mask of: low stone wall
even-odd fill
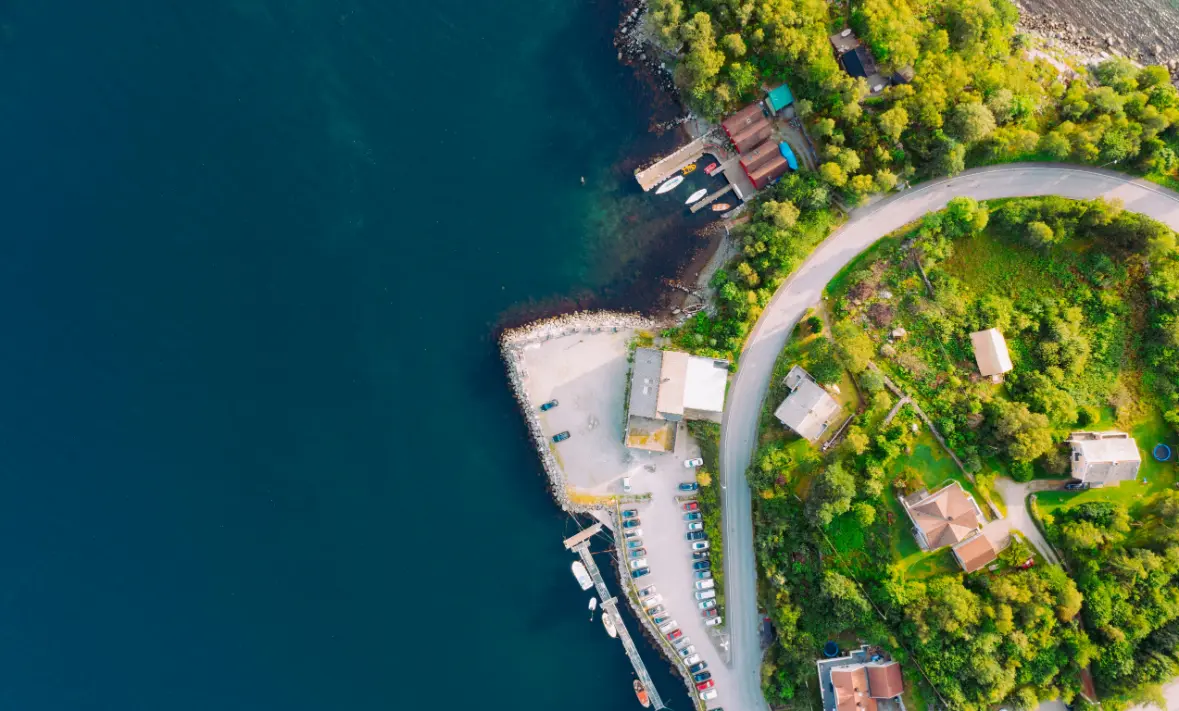
[[[544,469],[549,479],[550,489],[555,500],[562,509],[571,513],[586,512],[596,509],[609,509],[608,505],[601,503],[586,505],[570,502],[566,477],[552,453],[549,440],[541,428],[537,412],[523,382],[527,374],[524,362],[524,353],[527,346],[578,333],[600,333],[622,329],[659,330],[659,323],[640,315],[604,311],[600,312],[577,312],[535,322],[518,328],[506,330],[500,337],[500,346],[512,391],[520,406]]]

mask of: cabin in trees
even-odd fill
[[[1067,442],[1071,447],[1071,472],[1073,477],[1094,487],[1100,487],[1110,484],[1116,485],[1122,482],[1135,480],[1141,465],[1141,457],[1135,440],[1124,432],[1108,431],[1104,432],[1072,432]]]
[[[850,76],[857,77],[863,77],[867,82],[872,95],[878,93],[888,86],[890,82],[880,73],[875,60],[868,48],[863,46],[850,28],[830,36],[830,40],[839,63]]]
[[[980,532],[984,519],[980,508],[971,495],[967,494],[958,482],[953,482],[932,494],[924,490],[913,495],[902,498],[902,503],[914,526],[913,534],[922,550],[933,551],[950,546],[957,561],[965,572],[974,572],[997,558],[997,552],[989,539]]]
[[[841,408],[834,398],[824,389],[800,366],[796,365],[789,370],[784,383],[791,392],[775,411],[775,417],[791,430],[811,442],[817,441],[829,427]]]
[[[981,375],[998,382],[1003,374],[1012,370],[1013,366],[1005,340],[1001,332],[997,328],[990,329],[971,333],[970,335],[979,371]]]
[[[679,423],[685,420],[702,420],[719,421],[723,408],[729,365],[727,361],[699,357],[680,352],[639,348],[635,352],[630,381],[625,442],[628,448],[659,452],[673,452]]]
[[[890,711],[904,709],[897,699],[904,691],[902,670],[897,662],[887,658],[880,652],[866,645],[845,656],[817,661],[821,697],[824,711]]]

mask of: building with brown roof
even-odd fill
[[[773,130],[771,125],[768,121],[763,119],[763,121],[748,127],[739,132],[732,135],[731,139],[738,153],[744,154],[767,140],[772,136]]]
[[[753,171],[748,173],[748,177],[755,187],[759,190],[787,172],[789,168],[789,164],[785,157],[780,154],[777,150],[777,146],[774,145],[775,154],[766,161],[759,167]]]
[[[952,550],[955,558],[964,572],[970,573],[982,568],[997,558],[997,552],[989,539],[981,533],[977,533],[971,537],[953,546]]]
[[[902,503],[914,526],[914,535],[921,548],[930,551],[961,543],[979,530],[984,519],[980,508],[971,496],[967,494],[958,482],[953,482],[934,493],[922,492],[902,499]]]
[[[767,122],[763,113],[760,102],[756,102],[745,107],[736,112],[722,122],[722,127],[726,134],[731,138],[735,135],[758,123]]]
[[[782,154],[775,143],[771,141],[765,141],[748,152],[743,157],[740,162],[747,175],[755,171],[770,160]]]
[[[888,659],[879,651],[874,652],[866,645],[844,656],[817,661],[821,697],[824,711],[891,711],[904,708],[896,700],[904,691],[902,671],[898,663]]]

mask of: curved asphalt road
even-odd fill
[[[822,290],[841,268],[878,239],[929,212],[939,210],[953,197],[966,196],[979,200],[1021,196],[1058,195],[1075,199],[1120,198],[1128,210],[1143,213],[1179,230],[1179,195],[1153,184],[1110,171],[1057,164],[1014,164],[970,170],[954,177],[925,184],[852,212],[849,221],[820,245],[775,294],[749,336],[729,393],[721,431],[721,477],[725,489],[723,503],[727,616],[731,640],[733,679],[739,686],[727,700],[728,711],[763,711],[768,707],[761,693],[756,582],[749,489],[745,477],[756,444],[758,419],[775,360],[806,309],[820,300]]]

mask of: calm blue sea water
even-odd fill
[[[668,260],[644,261],[653,243],[676,250],[685,236],[644,227],[657,212],[625,176],[637,154],[661,144],[645,134],[650,112],[630,71],[617,65],[609,34],[619,10],[612,0],[433,1],[412,6],[373,0],[0,1],[0,151],[3,181],[0,251],[0,707],[43,710],[504,708],[635,709],[625,656],[587,615],[558,539],[574,527],[550,502],[505,384],[493,341],[496,326],[569,299],[635,300]],[[662,688],[676,708],[687,708],[685,695],[652,656]]]

